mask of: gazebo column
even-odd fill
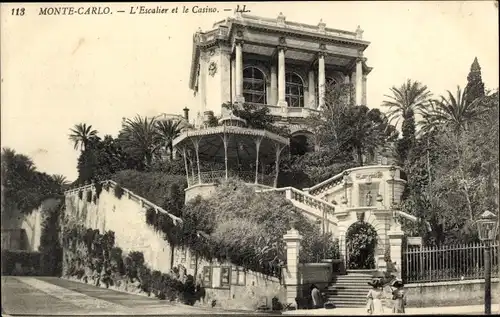
[[[225,178],[227,181],[228,177],[228,158],[227,153],[228,149],[229,137],[225,132],[222,138],[224,149],[224,153],[225,171]]]
[[[282,151],[284,148],[285,147],[280,145],[282,144],[278,144],[274,147],[276,147],[276,157],[275,168],[275,172],[274,187],[276,188],[278,183],[279,165],[280,155]]]
[[[200,139],[196,138],[192,138],[191,140],[192,140],[194,146],[196,158],[197,167],[198,175],[198,183],[201,184],[201,174],[199,156],[199,143]]]
[[[186,173],[187,182],[188,186],[190,186],[189,175],[189,170],[187,162],[186,151],[185,147],[182,148],[182,153],[184,161]]]
[[[259,161],[259,156],[260,146],[263,139],[264,138],[260,137],[256,139],[255,138],[256,152],[256,158],[255,175],[255,184],[258,184],[258,179]]]

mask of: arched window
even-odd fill
[[[304,85],[301,77],[294,73],[286,73],[285,77],[286,85],[285,97],[289,107],[304,107]]]
[[[246,102],[256,103],[261,104],[267,104],[266,91],[266,80],[264,74],[258,68],[254,67],[246,67],[243,72],[243,94]]]

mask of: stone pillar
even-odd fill
[[[324,53],[319,53],[318,56],[318,105],[318,109],[322,109],[324,105],[325,101],[324,99],[325,97],[325,66]]]
[[[392,230],[388,232],[389,243],[390,245],[390,253],[392,262],[395,263],[395,264],[397,271],[395,274],[398,278],[401,278],[401,272],[402,250],[402,246],[404,233],[405,232]]]
[[[232,99],[234,102],[236,95],[236,64],[235,59],[232,59],[231,62],[231,93]]]
[[[269,103],[274,106],[277,105],[278,101],[278,83],[277,72],[277,68],[275,64],[272,64],[270,70],[270,75],[271,95],[271,99]]]
[[[282,46],[278,47],[278,106],[283,107],[287,107],[287,104],[285,96],[286,89],[285,70],[285,54],[286,48]]]
[[[208,65],[208,59],[205,52],[201,52],[200,54],[200,58],[198,84],[198,93],[200,100],[200,110],[202,114],[206,109],[206,77]]]
[[[362,103],[362,58],[358,58],[356,61],[356,77],[355,88],[356,100],[355,98],[356,105],[361,105]]]
[[[242,41],[238,41],[236,42],[235,57],[235,75],[236,79],[235,92],[236,96],[235,101],[238,102],[244,102],[243,91],[243,56],[242,49],[243,43]]]
[[[296,303],[295,298],[297,297],[298,293],[299,276],[298,271],[299,257],[300,241],[302,240],[302,236],[300,234],[296,229],[292,228],[283,237],[283,239],[286,244],[286,255],[287,263],[286,268],[284,271],[284,282],[286,286],[286,303],[292,305],[290,306],[296,307]]]
[[[367,105],[367,79],[366,75],[363,75],[362,80],[362,105]]]
[[[316,95],[315,87],[314,70],[310,69],[308,73],[308,86],[309,92],[308,103],[309,107],[314,109],[316,108],[315,93]]]

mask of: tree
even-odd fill
[[[388,107],[388,111],[387,115],[391,121],[397,119],[396,126],[401,118],[402,120],[402,139],[398,140],[397,145],[397,150],[401,162],[405,162],[408,156],[408,152],[413,148],[416,136],[415,135],[416,128],[415,121],[415,113],[426,104],[431,95],[431,94],[427,87],[419,82],[409,79],[399,87],[393,87],[390,89],[393,95],[384,95],[389,99],[383,102],[382,106]]]
[[[468,82],[465,90],[467,93],[467,103],[472,104],[477,98],[481,98],[485,96],[485,91],[481,76],[481,68],[478,62],[478,60],[476,56],[471,66],[470,71],[467,77]]]
[[[91,139],[97,136],[98,130],[92,129],[92,125],[88,125],[84,123],[78,123],[69,131],[73,132],[69,135],[69,139],[74,143],[74,147],[75,151],[78,147],[83,151],[86,147]]]
[[[222,106],[232,112],[236,116],[246,121],[247,127],[254,129],[265,130],[280,135],[284,137],[290,137],[290,130],[285,126],[276,125],[277,122],[274,116],[270,115],[270,109],[267,107],[261,107],[255,104],[247,103],[243,103],[240,107],[240,104],[236,104],[224,103]]]
[[[160,121],[157,121],[156,124],[158,143],[165,145],[165,149],[169,151],[170,160],[173,160],[173,140],[180,134],[181,128],[181,121],[175,120],[164,120]]]
[[[146,167],[150,167],[161,146],[158,141],[159,137],[158,131],[156,127],[156,119],[154,118],[149,119],[146,117],[137,116],[132,120],[128,118],[119,134],[119,140],[124,150],[133,158],[143,161]]]
[[[17,211],[24,213],[29,213],[39,206],[44,199],[62,194],[62,189],[58,183],[48,174],[37,171],[34,163],[27,155],[15,153],[15,150],[8,148],[3,148],[1,156],[2,192],[3,192],[2,203],[2,216],[4,212],[11,213]]]
[[[62,188],[66,188],[70,183],[66,178],[66,177],[60,174],[56,174],[52,175],[52,177],[57,184]]]
[[[440,125],[451,128],[454,132],[459,132],[463,130],[467,130],[469,125],[472,123],[482,119],[487,109],[482,101],[482,98],[478,98],[471,102],[468,102],[469,98],[467,94],[467,90],[462,91],[458,85],[456,95],[454,95],[449,91],[447,91],[448,95],[447,97],[441,96],[440,100],[433,100],[427,107],[422,109],[423,116],[431,126]]]
[[[144,170],[144,164],[142,160],[132,157],[126,152],[123,149],[118,141],[109,135],[105,135],[102,141],[98,136],[89,141],[88,146],[81,154],[78,160],[77,168],[79,175],[77,183],[81,184],[90,181],[100,181],[108,179],[113,174],[119,171],[127,169],[131,169]]]

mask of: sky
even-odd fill
[[[77,178],[76,162],[79,153],[68,139],[69,129],[77,123],[91,124],[102,136],[106,134],[117,135],[123,117],[169,113],[181,114],[184,107],[197,108],[188,86],[193,33],[200,27],[205,31],[211,28],[213,23],[234,14],[223,10],[236,8],[236,2],[193,3],[147,3],[147,7],[160,6],[164,8],[206,6],[217,8],[219,12],[200,14],[135,15],[125,14],[80,16],[38,16],[40,7],[57,6],[38,3],[22,4],[1,4],[1,145],[30,156],[40,171],[52,174],[63,174],[71,181]],[[482,78],[487,89],[497,89],[499,76],[498,37],[498,10],[492,1],[457,1],[333,2],[245,2],[252,15],[274,18],[282,11],[287,20],[315,25],[322,19],[328,27],[354,31],[358,25],[364,30],[363,39],[372,42],[365,52],[368,65],[374,68],[367,78],[367,99],[369,108],[379,107],[392,86],[399,86],[409,78],[426,84],[436,97],[464,85],[473,59],[477,57],[482,69]],[[107,5],[113,10],[129,10],[133,3],[115,3]],[[12,9],[25,8],[24,16],[13,15]],[[58,6],[88,7],[96,4],[80,4]]]

